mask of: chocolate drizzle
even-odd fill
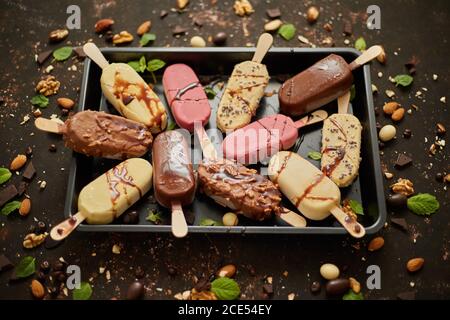
[[[121,192],[117,189],[120,184],[127,185],[133,187],[137,189],[139,193],[139,197],[142,197],[142,190],[133,182],[133,178],[131,176],[127,176],[128,172],[126,165],[126,162],[121,166],[117,166],[110,170],[106,173],[106,177],[110,191],[111,197],[111,201],[114,205],[119,197],[121,196]],[[127,192],[124,186],[124,194],[126,195]]]
[[[296,201],[295,206],[298,207],[303,200],[304,198],[315,199],[311,196],[312,197],[307,197],[314,188],[316,186],[322,181],[326,174],[322,173],[304,190],[303,194],[298,197]],[[321,199],[319,200],[323,200],[322,196]]]
[[[325,166],[322,170],[328,177],[330,177],[335,169],[336,169],[344,158],[346,154],[346,146],[342,146],[344,147],[328,147],[322,150],[323,155],[324,154],[335,150],[336,154],[332,163]],[[344,137],[344,141],[346,145],[347,143],[347,136],[344,129],[333,119],[332,118],[328,118],[329,121],[336,127],[337,127]]]
[[[178,89],[176,94],[174,98],[171,103],[171,106],[175,100],[181,100],[181,97],[187,92],[197,87],[201,86],[200,82],[198,81],[187,84],[184,88]]]

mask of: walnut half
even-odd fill
[[[46,232],[47,233],[37,235],[34,233],[27,234],[24,239],[23,243],[23,247],[29,249],[33,248],[38,246],[44,242],[46,237],[47,237],[48,233]]]
[[[36,92],[38,92],[44,95],[44,96],[48,96],[53,95],[57,93],[60,87],[60,82],[56,80],[57,79],[53,76],[48,76],[40,80],[36,86]]]
[[[392,184],[391,186],[391,190],[395,193],[404,194],[402,195],[409,196],[415,193],[414,192],[413,184],[410,180],[401,178],[399,178],[396,183]]]

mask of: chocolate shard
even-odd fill
[[[14,198],[18,195],[18,191],[16,187],[12,184],[9,185],[0,191],[0,207],[2,207],[8,202]]]
[[[400,153],[394,165],[396,167],[401,168],[405,167],[410,164],[412,163],[412,158],[409,157],[404,154]]]
[[[24,171],[22,175],[23,178],[29,181],[33,179],[33,178],[36,173],[36,171],[32,162],[33,161],[29,161],[29,162]]]
[[[210,281],[206,278],[200,278],[197,283],[196,283],[194,287],[198,292],[205,291],[209,291],[211,287],[211,285]]]
[[[177,35],[181,35],[187,32],[187,28],[185,28],[181,26],[178,25],[176,26],[172,29],[172,33],[174,36]]]
[[[4,254],[0,255],[0,272],[2,272],[10,269],[14,267],[14,266],[11,262]]]
[[[169,12],[166,10],[161,10],[160,15],[160,19],[164,19],[168,14]]]
[[[415,291],[408,291],[406,292],[402,292],[397,295],[397,299],[402,300],[415,300]]]
[[[281,12],[279,8],[270,8],[266,10],[266,15],[271,19],[279,18],[281,16]]]
[[[21,181],[18,186],[17,188],[18,192],[18,196],[22,196],[26,191],[28,187],[28,183],[24,181]]]
[[[76,47],[72,49],[74,50],[74,51],[77,57],[77,58],[82,59],[86,58],[86,55],[82,47]]]
[[[44,51],[38,54],[37,58],[37,62],[40,66],[41,65],[49,58],[52,53],[52,50],[46,50],[48,51]]]
[[[273,286],[272,284],[264,284],[263,287],[263,292],[269,295],[272,295],[274,293]]]
[[[408,225],[405,219],[403,218],[391,218],[391,222],[395,227],[399,228],[404,231],[408,231]]]

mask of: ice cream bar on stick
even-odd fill
[[[90,224],[108,224],[118,217],[142,197],[146,193],[150,190],[152,183],[152,175],[153,171],[150,163],[142,158],[131,158],[119,164],[94,180],[84,187],[81,191],[78,198],[78,208],[79,212],[52,228],[50,234],[51,238],[58,241],[65,238],[84,220]]]
[[[223,159],[217,159],[213,160],[208,160],[198,166],[198,172],[199,182],[204,193],[218,203],[235,211],[253,220],[260,221],[266,220],[275,214],[290,225],[298,227],[306,227],[306,221],[303,217],[285,208],[281,207],[281,195],[276,186],[268,179],[258,174],[256,170],[250,169],[240,164],[233,160]]]
[[[271,180],[279,187],[282,192],[298,209],[303,215],[312,220],[322,220],[332,214],[353,237],[360,238],[364,236],[365,232],[365,228],[353,218],[344,213],[340,207],[340,201],[341,197],[339,188],[321,171],[309,162],[297,154],[289,151],[280,151],[271,158],[268,169],[268,173]]]
[[[268,159],[278,151],[290,149],[295,143],[298,137],[298,129],[325,120],[328,115],[326,111],[322,110],[316,110],[316,111],[294,122],[291,118],[281,114],[271,115],[255,121],[244,127],[236,130],[227,136],[222,143],[223,153],[226,158],[230,159],[234,159],[243,164],[253,164],[265,159]]]
[[[347,187],[353,182],[358,175],[360,163],[361,134],[362,128],[360,121],[353,115],[347,113],[350,96],[349,92],[338,98],[338,107],[339,113],[331,115],[328,119],[325,120],[322,132],[322,145],[321,170],[339,187]]]
[[[66,146],[75,151],[89,156],[116,159],[123,159],[143,156],[151,145],[152,141],[152,133],[142,124],[122,117],[109,114],[103,112],[89,111],[83,111],[75,114],[70,117],[64,122],[40,117],[35,120],[35,126],[39,129],[48,132],[61,134]]]
[[[264,96],[264,91],[269,81],[269,75],[266,66],[260,63],[263,58],[272,45],[273,39],[269,33],[263,33],[258,40],[256,51],[251,61],[245,61],[236,65],[230,77],[218,107],[217,114],[217,127],[223,132],[237,129],[249,124],[259,105],[260,99]]]
[[[155,138],[152,155],[153,159],[154,175],[153,183],[154,185],[155,199],[163,206],[172,209],[172,233],[179,238],[186,236],[188,231],[187,223],[184,216],[182,206],[191,204],[194,200],[196,185],[187,142],[184,136],[178,132],[173,130],[161,133]]]
[[[164,130],[167,125],[167,115],[163,105],[159,98],[149,86],[135,70],[126,63],[111,63],[110,65],[96,45],[92,43],[87,43],[82,47],[86,55],[102,68],[102,74],[100,79],[102,91],[106,98],[115,108],[120,114],[127,118],[141,123],[147,126],[152,133],[158,133]]]
[[[284,82],[279,91],[280,112],[290,116],[300,116],[323,106],[341,96],[349,90],[353,82],[353,70],[370,61],[377,57],[382,51],[381,46],[372,46],[349,64],[340,55],[332,54],[326,57],[307,69]]]

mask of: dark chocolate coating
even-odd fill
[[[152,155],[153,161],[154,176],[153,181],[155,194],[155,198],[162,206],[170,208],[173,202],[180,202],[181,205],[187,205],[193,202],[195,194],[195,180],[192,165],[190,159],[190,154],[186,139],[181,133],[172,130],[161,133],[157,136],[154,142]]]
[[[152,142],[152,136],[149,130],[142,124],[122,117],[109,114],[103,112],[89,111],[78,112],[67,120],[62,128],[63,138],[66,146],[77,152],[85,154],[89,156],[123,159],[142,156],[146,153]]]
[[[353,76],[348,64],[343,58],[335,54],[331,54],[307,69],[284,82],[279,91],[280,110],[284,114],[291,116],[300,116],[319,108],[336,99],[348,91],[353,83]]]

